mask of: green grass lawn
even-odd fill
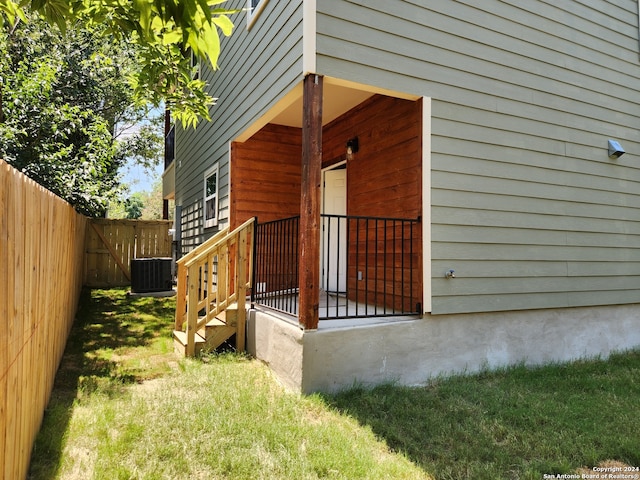
[[[542,479],[546,475],[575,473],[613,460],[630,467],[640,466],[640,351],[619,354],[606,361],[595,360],[531,369],[519,367],[476,375],[440,379],[421,389],[386,385],[371,389],[354,389],[335,395],[302,396],[285,391],[262,363],[233,353],[203,355],[200,359],[180,359],[174,355],[171,337],[175,299],[128,297],[124,289],[85,291],[34,451],[29,478],[36,479],[397,479]]]

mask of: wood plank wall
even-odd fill
[[[422,197],[421,169],[422,165],[422,146],[421,103],[379,95],[375,95],[323,128],[323,169],[345,160],[347,140],[358,136],[361,149],[347,162],[347,214],[374,217],[391,217],[415,219],[421,215]],[[268,125],[246,142],[232,144],[231,167],[231,229],[255,215],[262,222],[300,215],[301,129],[275,125]],[[349,291],[355,296],[375,300],[383,297],[385,283],[373,277],[397,278],[395,287],[386,282],[386,291],[407,290],[403,302],[422,303],[422,241],[421,228],[416,226],[412,233],[413,253],[403,264],[393,252],[370,251],[367,259],[361,258],[365,249],[362,245],[357,257],[355,241],[350,244],[350,268],[348,272]],[[414,266],[408,279],[407,272],[400,272],[410,261]],[[374,238],[376,232],[370,229],[359,238]],[[386,276],[382,274],[393,262],[397,263]],[[362,280],[358,280],[358,270],[363,272]],[[356,232],[351,232],[350,239],[356,239]],[[399,305],[388,305],[400,309]]]
[[[44,410],[48,402],[54,379],[76,311],[83,280],[83,262],[86,219],[75,212],[71,206],[0,160],[0,476],[6,479],[26,478],[33,442],[41,424]]]
[[[231,205],[230,228],[234,229],[255,215],[261,223],[283,218],[299,215],[300,209],[301,162],[301,129],[269,124],[244,143],[233,143],[231,158]]]
[[[231,174],[230,215],[230,229],[236,228],[254,215],[262,223],[299,215],[300,207],[301,175],[301,129],[269,124],[244,143],[232,143],[230,168]],[[257,272],[256,282],[266,284],[268,291],[276,291],[291,287],[292,279],[297,279],[297,257],[278,250],[276,246],[288,245],[288,252],[297,251],[297,238],[284,240],[282,233],[278,234],[268,229],[270,240],[263,239],[263,245],[272,245],[270,252],[261,254],[261,267]],[[268,281],[263,277],[266,272],[272,272]]]
[[[422,196],[422,146],[421,103],[379,95],[375,95],[325,127],[323,135],[323,168],[346,159],[346,144],[349,139],[359,137],[359,150],[347,161],[347,215],[415,219],[421,216]],[[350,294],[359,298],[375,299],[384,297],[381,271],[396,263],[384,278],[395,278],[395,289],[387,280],[386,291],[405,291],[405,301],[411,300],[413,304],[422,302],[422,242],[421,227],[414,227],[412,236],[413,254],[402,263],[397,255],[381,250],[381,242],[377,242],[377,250],[369,251],[369,259],[363,259],[365,247],[361,245],[356,258],[355,231],[350,231],[348,283]],[[360,232],[361,243],[368,237],[370,241],[375,237],[375,228],[370,228],[368,232]],[[411,278],[407,278],[407,272],[399,272],[410,262],[414,267],[411,271]],[[358,271],[362,271],[362,277],[358,280]],[[397,304],[388,306],[401,307]]]

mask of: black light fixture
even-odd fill
[[[350,156],[353,154],[358,152],[359,148],[359,142],[358,137],[355,137],[348,140],[346,145],[347,151],[347,155]]]

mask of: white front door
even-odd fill
[[[322,222],[321,284],[323,289],[328,292],[346,292],[347,278],[347,223],[345,218],[323,217]],[[323,178],[322,213],[328,215],[340,215],[345,216],[347,212],[346,193],[346,167],[324,171]]]

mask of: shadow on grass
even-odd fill
[[[498,479],[502,478],[539,479],[546,475],[571,474],[581,467],[591,468],[608,460],[615,460],[634,468],[640,466],[640,422],[640,350],[612,356],[608,361],[597,360],[583,361],[565,365],[552,365],[533,369],[520,366],[500,371],[438,380],[428,387],[418,388],[383,385],[371,389],[359,388],[323,397],[329,405],[366,425],[393,450],[404,454],[413,462],[438,479]]]
[[[163,336],[171,340],[175,307],[175,298],[136,297],[127,295],[126,289],[96,290],[84,289],[81,295],[76,318],[69,335],[65,351],[54,382],[54,386],[32,454],[29,479],[50,479],[56,477],[64,445],[64,440],[75,402],[84,395],[88,395],[97,390],[104,394],[117,394],[125,385],[141,381],[159,375],[159,370],[135,368],[136,349],[149,346]]]

